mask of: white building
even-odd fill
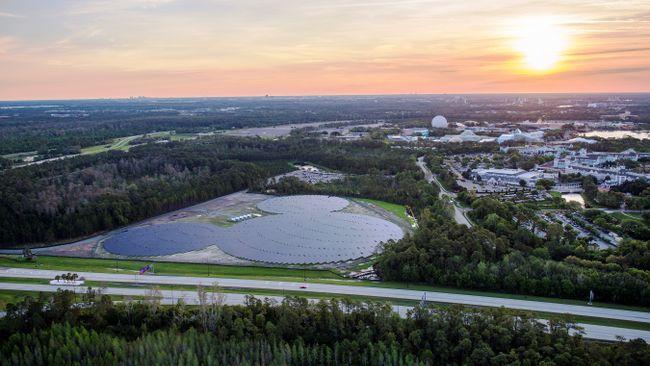
[[[541,179],[546,177],[544,173],[539,171],[527,171],[520,169],[477,169],[472,171],[472,175],[475,180],[480,177],[482,181],[492,185],[515,185],[520,186],[520,182],[523,180],[528,187],[534,187],[537,180]]]
[[[437,115],[432,119],[431,124],[432,128],[448,128],[448,122],[446,118],[445,117],[441,115]]]
[[[419,136],[428,137],[430,131],[426,128],[407,128],[402,131],[403,135],[408,136]]]
[[[469,130],[464,130],[461,134],[455,135],[446,135],[438,139],[437,141],[442,142],[492,142],[496,138],[488,136],[476,135],[473,131]]]
[[[622,160],[631,160],[635,161],[642,157],[650,156],[648,153],[637,153],[634,149],[629,149],[619,153],[599,152],[594,152],[588,153],[586,149],[582,149],[563,158],[555,157],[552,168],[560,170],[565,174],[576,173],[593,176],[599,181],[606,181],[611,185],[616,185],[624,182],[643,178],[650,179],[650,174],[640,174],[629,171],[623,166],[616,164],[613,166],[602,166],[606,163],[613,163]]]
[[[388,135],[387,138],[389,141],[398,142],[414,142],[418,140],[418,137],[416,136],[395,135],[394,135]]]
[[[548,145],[540,146],[532,146],[528,145],[523,147],[501,147],[500,150],[506,152],[513,150],[518,151],[521,155],[528,156],[536,156],[540,155],[547,156],[555,156],[560,154],[566,151],[565,147],[559,146],[546,146]]]
[[[503,134],[498,137],[497,141],[499,144],[503,143],[507,141],[528,142],[543,142],[544,135],[544,131],[538,131],[526,133],[522,132],[520,129],[516,129],[516,130],[509,134]]]

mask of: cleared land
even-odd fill
[[[130,142],[137,139],[145,136],[144,134],[140,134],[113,139],[110,143],[106,144],[92,146],[81,149],[81,155],[95,154],[113,150],[127,151],[132,147],[137,145],[131,145]],[[196,138],[197,134],[173,134],[169,131],[164,131],[160,132],[156,132],[147,134],[145,135],[152,138],[167,137],[172,141],[178,141]]]
[[[234,265],[255,265],[256,262],[240,257],[236,254],[232,255],[222,248],[216,239],[207,246],[180,253],[162,255],[151,252],[150,256],[139,253],[136,257],[108,251],[103,245],[110,242],[110,238],[126,231],[161,227],[170,223],[189,224],[209,224],[218,232],[229,233],[240,225],[249,226],[260,220],[269,220],[271,216],[276,221],[283,215],[264,211],[257,207],[260,203],[275,196],[272,196],[241,191],[145,220],[127,227],[104,233],[72,243],[32,249],[37,255],[92,258],[130,259],[143,261],[204,263]],[[410,232],[411,226],[406,220],[381,206],[360,201],[341,199],[349,204],[337,213],[337,218],[352,219],[362,217],[367,220],[388,225],[396,224],[403,232]],[[354,265],[354,263],[338,262],[314,265],[320,268],[337,268]],[[262,215],[237,223],[231,222],[229,218],[249,214]],[[297,232],[285,232],[289,226],[276,227],[277,234],[283,237],[296,236]],[[306,238],[311,235],[308,231],[315,231],[319,227],[310,223],[304,231]],[[20,254],[20,249],[0,250],[0,254]],[[363,251],[364,255],[353,255],[346,258],[366,257],[372,254],[369,249]],[[387,238],[374,235],[377,240],[386,240]],[[311,261],[301,261],[293,263],[308,263]],[[334,231],[340,236],[346,233]],[[326,225],[328,222],[322,222],[318,225]],[[250,242],[260,242],[258,238]],[[155,241],[151,243],[145,245],[156,245]],[[359,252],[363,249],[353,248]]]

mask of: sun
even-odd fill
[[[568,39],[565,30],[560,26],[551,21],[544,19],[536,19],[528,22],[517,30],[515,48],[522,56],[522,60],[528,69],[538,72],[547,72],[553,70],[561,60],[564,52],[568,45]]]

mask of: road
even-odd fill
[[[419,157],[416,164],[423,171],[426,180],[430,183],[436,184],[439,188],[439,197],[449,199],[454,209],[454,220],[459,224],[464,225],[468,227],[472,227],[472,224],[466,216],[465,210],[458,205],[455,200],[456,194],[452,192],[447,191],[443,186],[437,179],[426,165],[424,161],[424,157]]]
[[[576,324],[584,330],[584,337],[594,339],[612,341],[617,340],[616,336],[621,336],[628,340],[631,339],[641,338],[650,343],[650,331],[646,331],[612,327],[587,324]],[[180,290],[160,290],[161,299],[161,303],[168,304],[176,304],[181,298],[186,304],[195,305],[199,304],[198,296],[196,291]],[[9,283],[0,283],[0,289],[7,290],[15,290],[41,292],[55,292],[61,287],[48,285]],[[136,297],[147,296],[148,288],[129,288],[107,287],[100,289],[102,293],[110,295],[118,295]],[[239,305],[245,302],[246,295],[235,293],[224,293],[221,299],[221,303],[225,305]],[[392,309],[401,316],[406,316],[407,312],[413,308],[409,306],[404,306],[394,305]],[[278,302],[282,301],[283,296],[264,296],[264,298],[270,299]],[[85,287],[72,288],[77,292],[81,293],[86,291]],[[318,301],[318,299],[308,299],[311,301]],[[208,302],[212,301],[208,294]],[[538,321],[546,323],[546,321],[541,319]],[[70,287],[64,286],[65,289],[71,289]]]
[[[224,288],[264,289],[282,291],[288,290],[293,291],[325,293],[335,295],[353,295],[391,299],[398,299],[419,301],[425,292],[418,290],[414,290],[380,287],[310,283],[306,289],[300,289],[301,282],[291,282],[245,279],[192,277],[178,276],[148,275],[101,273],[88,272],[74,272],[89,281],[134,283],[160,285],[201,285],[210,286],[216,281]],[[437,292],[426,291],[426,298],[430,301],[440,303],[449,303],[487,307],[503,307],[520,310],[587,316],[650,323],[650,312],[635,311],[582,305],[571,305],[547,302],[522,300],[484,296]],[[22,268],[0,268],[0,277],[35,278],[52,280],[55,276],[69,271],[42,270]]]

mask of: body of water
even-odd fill
[[[630,137],[638,139],[650,139],[650,131],[615,131],[597,130],[589,132],[585,133],[581,136],[588,137],[595,137],[608,138],[619,139],[623,138]]]

